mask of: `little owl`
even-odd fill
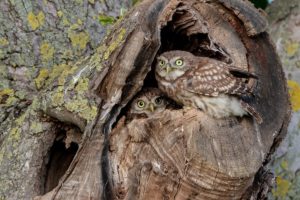
[[[144,118],[149,117],[155,114],[155,113],[159,113],[165,110],[168,104],[168,102],[165,98],[162,92],[157,88],[146,88],[139,92],[132,102],[131,105],[130,109],[127,114],[127,119],[132,120],[130,119],[137,118]]]
[[[156,80],[157,78],[159,88],[164,92],[172,99],[178,103],[185,106],[198,108],[213,117],[218,118],[223,118],[231,116],[239,116],[241,117],[248,114],[252,115],[257,120],[258,124],[262,122],[262,118],[245,100],[252,96],[250,89],[245,83],[242,78],[256,77],[250,73],[234,68],[223,62],[207,57],[199,57],[185,51],[175,51],[166,52],[159,56],[157,60],[156,71]]]

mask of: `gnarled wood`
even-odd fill
[[[252,86],[255,97],[254,107],[262,114],[264,122],[260,125],[246,118],[240,121],[230,120],[219,121],[208,117],[204,114],[196,111],[167,111],[162,116],[158,116],[144,120],[135,120],[126,125],[119,122],[111,137],[110,156],[112,197],[119,199],[161,199],[165,198],[186,199],[235,199],[264,198],[257,184],[263,184],[263,180],[269,181],[272,176],[264,176],[260,169],[262,165],[267,163],[270,155],[280,140],[286,133],[287,124],[289,120],[290,110],[284,76],[277,56],[268,35],[265,31],[266,22],[250,4],[243,2],[233,2],[232,6],[227,3],[215,1],[209,2],[199,2],[169,1],[162,13],[157,26],[161,28],[161,46],[159,52],[176,49],[188,50],[198,55],[210,56],[232,64],[239,68],[250,71],[258,76],[258,80],[247,83]]]
[[[65,70],[51,81],[47,88],[39,93],[37,110],[66,124],[70,123],[80,128],[83,133],[83,138],[76,157],[56,188],[38,199],[165,199],[169,198],[180,199],[258,199],[257,184],[257,173],[268,161],[269,156],[286,133],[286,128],[290,114],[290,110],[285,80],[280,63],[268,35],[265,31],[265,21],[254,7],[245,1],[233,0],[229,1],[217,0],[208,1],[160,0],[144,0],[118,21],[102,42],[93,55],[82,58],[76,63],[65,66]],[[128,103],[142,87],[157,86],[152,72],[156,56],[162,52],[175,49],[186,50],[198,55],[206,56],[226,62],[257,75],[259,79],[248,81],[256,100],[250,103],[262,116],[264,122],[259,125],[249,117],[239,119],[233,118],[218,120],[211,118],[201,111],[192,109],[188,110],[180,108],[166,111],[161,115],[132,121],[125,125],[123,116]]]
[[[113,131],[110,139],[111,143],[110,145],[112,184],[115,191],[115,199],[162,199],[166,198],[183,199],[240,199],[246,190],[253,182],[254,175],[264,159],[264,153],[263,146],[259,145],[261,137],[256,131],[251,121],[246,119],[239,122],[237,119],[216,120],[211,118],[197,110],[192,109],[188,110],[167,110],[161,115],[142,120],[138,119],[133,121],[126,125],[121,122]]]

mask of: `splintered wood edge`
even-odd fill
[[[248,34],[248,36],[254,36],[266,31],[267,27],[268,27],[268,23],[267,19],[263,15],[263,11],[256,9],[253,4],[248,1],[242,0],[217,0],[220,2],[229,9],[231,9],[242,22],[243,22]]]

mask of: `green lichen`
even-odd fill
[[[69,20],[65,17],[64,16],[62,22],[64,26],[70,26],[70,24]]]
[[[34,81],[35,81],[36,88],[39,89],[44,85],[45,81],[49,76],[49,72],[48,69],[44,69],[46,68],[42,69],[41,69],[38,76],[37,77]]]
[[[72,112],[77,113],[78,113],[78,115],[84,119],[86,119],[88,123],[89,122],[95,118],[97,114],[97,107],[95,106],[90,106],[87,99],[83,99],[80,97],[76,97],[78,98],[71,100],[73,101],[68,101],[65,105],[66,109],[67,109]]]
[[[55,51],[54,47],[53,47],[47,42],[43,42],[40,47],[40,53],[43,61],[47,61],[52,59]]]
[[[71,31],[79,30],[81,26],[81,25],[77,23],[73,23],[75,24],[70,25],[69,32],[70,35]]]
[[[291,182],[289,180],[285,179],[280,176],[279,175],[276,179],[277,187],[275,191],[275,188],[272,192],[275,197],[281,198],[285,198],[287,195],[291,186]]]
[[[83,0],[75,0],[76,3],[80,5],[83,4]]]
[[[135,5],[141,1],[142,0],[132,0],[132,4]]]
[[[17,91],[15,92],[15,96],[19,99],[25,99],[25,98],[27,94],[26,92],[22,90],[23,91]]]
[[[58,11],[57,12],[57,16],[61,18],[63,16],[63,12],[60,10]]]
[[[104,42],[103,44],[99,46],[96,50],[96,53],[91,57],[89,65],[92,67],[90,68],[95,68],[98,70],[96,71],[101,71],[103,66],[102,65],[102,58],[103,54],[105,51],[107,47],[106,46]]]
[[[66,81],[68,76],[72,74],[76,71],[78,67],[77,66],[73,66],[65,65],[66,66],[62,72],[58,79],[58,84],[60,85],[64,85]]]
[[[35,116],[37,114],[36,111],[37,110],[39,110],[40,106],[40,101],[37,97],[35,98],[34,98],[30,106],[26,111],[25,113],[24,113],[15,120],[16,127],[23,127],[25,122],[25,119],[29,117]],[[38,126],[35,124],[38,123],[33,121],[31,125],[35,131],[36,130],[38,129]],[[34,132],[32,131],[29,132]],[[29,129],[31,130],[31,128]]]
[[[80,95],[84,93],[84,92],[88,90],[89,80],[87,78],[83,78],[79,80],[75,88],[75,92],[76,90],[79,95]]]
[[[7,106],[11,106],[16,104],[18,101],[18,99],[13,96],[12,96],[10,97],[6,100],[6,102]]]
[[[9,43],[7,39],[3,37],[1,37],[0,40],[0,46],[7,46]]]
[[[26,55],[24,54],[18,53],[16,54],[12,54],[11,57],[11,66],[16,67],[22,66],[26,66],[27,64],[26,59]]]
[[[4,96],[8,95],[6,96],[10,96],[14,95],[14,90],[10,88],[6,88],[2,90],[0,90],[0,98],[1,100]]]
[[[0,65],[0,76],[7,76],[7,66],[5,65]]]
[[[7,88],[3,88],[5,89],[0,90],[0,104],[7,106],[9,106],[14,105],[17,101],[18,99],[14,96],[15,92],[13,89]]]
[[[68,75],[73,74],[76,70],[79,67],[75,66],[71,66],[66,64],[60,64],[58,65],[54,65],[52,68],[51,73],[50,71],[49,76],[45,82],[46,87],[47,86],[50,84],[52,84],[55,79],[58,79],[58,84],[60,85],[64,85],[67,79]]]
[[[285,50],[288,56],[291,57],[293,56],[298,52],[299,48],[299,43],[297,42],[290,41],[286,43],[285,46]]]
[[[290,97],[291,102],[293,111],[295,111],[295,112],[299,110],[300,110],[300,86],[297,82],[292,80],[288,80],[288,84]]]
[[[89,35],[87,32],[81,32],[77,33],[73,32],[69,32],[68,37],[70,38],[72,46],[75,47],[79,47],[81,49],[85,49],[87,44],[89,41],[90,40]]]
[[[8,141],[17,142],[20,140],[21,136],[21,129],[20,131],[19,127],[14,127],[16,128],[12,128],[10,132],[8,137]]]
[[[32,101],[31,105],[31,109],[29,109],[31,115],[35,115],[36,114],[35,111],[39,110],[41,104],[40,103],[40,99],[37,97],[35,97]]]
[[[48,85],[52,83],[55,79],[59,77],[64,70],[64,69],[69,68],[69,66],[65,64],[61,64],[59,65],[54,65],[52,68],[51,72],[49,73],[49,77],[46,82],[46,85]]]
[[[23,114],[15,120],[17,126],[22,126],[22,125],[24,122],[27,115],[27,113],[25,113]]]
[[[68,49],[69,50],[65,50],[63,53],[62,58],[63,58],[67,59],[72,58],[73,54],[72,50]]]
[[[87,120],[87,122],[89,122],[96,118],[98,112],[98,108],[95,106],[90,106],[88,112],[83,112],[79,114],[80,116]]]
[[[77,24],[79,25],[83,25],[83,23],[81,19],[77,19]]]
[[[36,16],[33,12],[29,12],[27,16],[27,19],[29,24],[32,29],[32,30],[36,30],[41,26],[43,25],[45,20],[45,16],[43,12],[39,12]]]
[[[284,170],[288,170],[288,162],[285,160],[284,160],[280,163],[280,167]]]
[[[104,60],[107,60],[111,54],[111,53],[115,51],[120,44],[124,41],[126,33],[126,29],[122,28],[121,29],[119,33],[116,38],[113,39],[111,43],[108,47],[104,53]]]
[[[5,58],[5,54],[1,48],[0,50],[0,59],[4,59]]]
[[[37,122],[35,122],[35,121],[31,123],[30,128],[30,132],[34,134],[41,133],[43,131],[43,127],[41,123]]]
[[[52,98],[52,105],[55,106],[59,106],[63,105],[64,101],[64,94],[63,92],[64,88],[63,86],[59,86],[55,92],[54,93],[53,92],[51,96]]]
[[[100,14],[98,17],[99,21],[103,27],[104,26],[105,26],[113,24],[117,21],[116,20],[113,16],[109,16],[105,14]]]

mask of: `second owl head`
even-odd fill
[[[146,114],[148,118],[149,117],[156,113],[161,112],[165,110],[168,102],[167,101],[162,93],[159,89],[155,88],[147,88],[140,92],[137,96],[133,101],[131,105],[130,113],[133,114]]]

